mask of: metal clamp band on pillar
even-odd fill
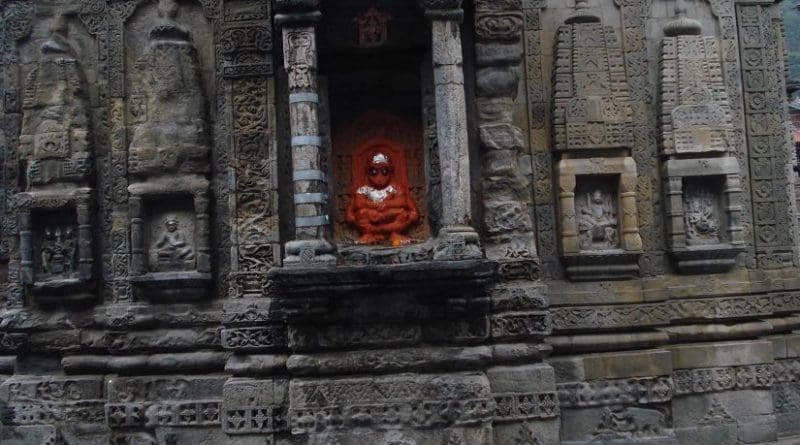
[[[320,170],[298,170],[293,172],[293,181],[319,181],[327,183],[328,182],[328,178],[326,173]]]
[[[323,145],[321,136],[293,136],[291,140],[291,144],[293,147],[308,146],[315,146],[320,147]]]
[[[329,224],[329,219],[328,215],[322,215],[318,216],[296,217],[295,220],[295,226],[298,228],[313,227],[317,227],[324,226]]]
[[[299,193],[294,195],[294,204],[324,204],[328,202],[328,195],[325,193]]]
[[[309,103],[314,103],[319,104],[319,97],[317,93],[301,92],[297,93],[291,93],[289,96],[289,103],[291,104],[308,102]]]

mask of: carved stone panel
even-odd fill
[[[721,188],[719,178],[685,178],[684,183],[684,218],[686,233],[686,245],[691,246],[712,245],[720,243],[725,235],[724,230],[727,225],[721,211],[723,207],[722,203]]]
[[[715,37],[692,35],[679,35],[663,39],[660,65],[661,69],[662,143],[662,151],[666,154],[675,154],[717,152],[729,152],[734,146],[734,131],[732,121],[732,113],[723,75],[719,41]]]
[[[559,204],[560,238],[563,260],[566,264],[568,276],[573,280],[621,279],[635,277],[638,273],[637,258],[643,248],[638,226],[638,214],[635,197],[636,169],[633,158],[615,158],[562,159],[557,166],[559,193]]]
[[[559,27],[557,38],[557,58],[554,91],[555,150],[580,149],[617,148],[632,147],[632,114],[628,82],[622,57],[621,43],[614,29],[598,23],[580,23]]]
[[[741,190],[738,163],[731,157],[693,159],[671,159],[664,163],[665,191],[667,198],[664,205],[668,215],[666,227],[670,251],[677,262],[678,269],[685,273],[698,273],[723,272],[735,266],[735,259],[743,250],[741,218]]]
[[[41,44],[39,60],[26,77],[22,106],[23,118],[20,139],[20,154],[27,160],[27,181],[29,188],[60,182],[85,183],[91,179],[92,173],[91,127],[89,120],[88,91],[84,72],[74,50],[69,43],[69,27],[65,17],[59,16],[53,21],[50,38]]]
[[[46,281],[57,279],[68,279],[79,276],[78,252],[77,248],[78,240],[78,230],[77,219],[74,213],[68,212],[35,212],[36,224],[34,231],[33,255],[34,263],[34,272],[37,280]]]
[[[146,233],[146,240],[148,264],[149,270],[157,272],[195,270],[197,254],[196,250],[195,221],[194,209],[190,200],[181,200],[179,201],[154,203],[146,210],[148,229]]]
[[[158,302],[170,302],[176,300],[195,300],[209,296],[211,277],[211,259],[209,201],[207,194],[208,182],[205,178],[179,175],[173,178],[153,179],[145,183],[135,183],[129,186],[129,198],[131,233],[131,244],[130,281],[137,286],[139,294]]]
[[[173,1],[162,1],[159,5],[159,21],[150,28],[147,46],[132,67],[132,86],[128,101],[132,130],[128,161],[128,171],[137,176],[147,176],[171,173],[208,173],[209,167],[210,141],[206,101],[199,56],[188,29],[176,21],[178,6]]]

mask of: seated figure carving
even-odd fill
[[[685,212],[684,216],[686,228],[686,241],[688,245],[718,244],[720,242],[719,233],[719,228],[720,224],[715,213],[714,198],[712,194],[703,190],[687,190],[687,192],[684,204]]]
[[[409,194],[408,180],[404,174],[405,170],[397,168],[402,161],[397,147],[391,147],[388,143],[374,142],[366,144],[368,150],[358,150],[354,160],[353,177],[351,188],[352,198],[346,210],[346,221],[357,228],[361,234],[355,243],[370,245],[379,244],[388,240],[392,246],[399,246],[412,242],[404,233],[421,219],[417,206]]]
[[[585,250],[609,248],[613,248],[617,246],[617,220],[615,212],[609,198],[601,189],[596,189],[587,194],[585,204],[579,207],[580,211],[579,220],[580,242],[580,247]]]
[[[179,223],[177,219],[173,217],[169,217],[165,222],[165,229],[155,245],[158,263],[161,268],[166,270],[180,268],[194,261],[195,256],[192,246],[187,243],[185,235],[179,229]]]
[[[43,244],[41,248],[41,270],[44,274],[54,276],[67,276],[75,270],[75,257],[76,245],[73,227],[67,226],[49,226],[44,228],[44,235]]]

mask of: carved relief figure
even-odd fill
[[[373,6],[368,9],[357,16],[355,20],[358,27],[358,44],[362,47],[372,47],[379,46],[386,42],[388,38],[388,25],[391,19],[391,15]]]
[[[160,0],[158,6],[160,21],[150,30],[150,41],[143,55],[136,61],[131,101],[132,111],[135,125],[129,152],[129,169],[136,174],[157,174],[172,171],[183,173],[205,173],[208,169],[208,157],[210,150],[204,92],[202,88],[201,71],[197,50],[191,40],[189,32],[174,21],[177,13],[177,4],[172,0]]]
[[[719,235],[719,227],[720,225],[715,206],[716,200],[714,194],[708,191],[694,188],[689,188],[686,192],[684,203],[684,216],[686,228],[686,241],[688,245],[718,244],[720,242]]]
[[[388,240],[394,246],[406,245],[411,241],[405,234],[410,227],[419,222],[420,216],[417,206],[409,194],[408,180],[405,174],[405,166],[401,149],[388,141],[373,140],[366,143],[363,148],[357,151],[353,161],[353,181],[351,185],[351,199],[346,212],[346,221],[357,228],[362,235],[356,240],[357,244],[378,244]]]
[[[579,216],[580,248],[584,250],[592,250],[617,247],[617,218],[612,199],[608,193],[598,188],[586,194],[582,204],[578,202]]]
[[[177,270],[192,269],[194,265],[195,254],[194,253],[193,243],[187,241],[187,235],[181,225],[179,219],[175,216],[168,216],[164,221],[164,228],[158,238],[156,238],[151,248],[155,253],[159,270]]]
[[[595,433],[595,436],[606,438],[626,438],[639,437],[658,436],[662,434],[662,430],[666,424],[665,415],[661,412],[657,410],[634,407],[629,407],[619,410],[613,410],[609,408],[604,409],[602,415],[602,419]]]
[[[68,276],[76,270],[75,266],[76,248],[76,235],[74,227],[67,225],[54,225],[46,226],[43,231],[40,256],[41,264],[40,272],[44,275],[59,276],[63,277]]]

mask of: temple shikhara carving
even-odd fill
[[[785,47],[781,2],[770,0],[1,0],[0,16],[0,445],[712,445],[800,443],[800,226],[795,153],[788,132]]]

